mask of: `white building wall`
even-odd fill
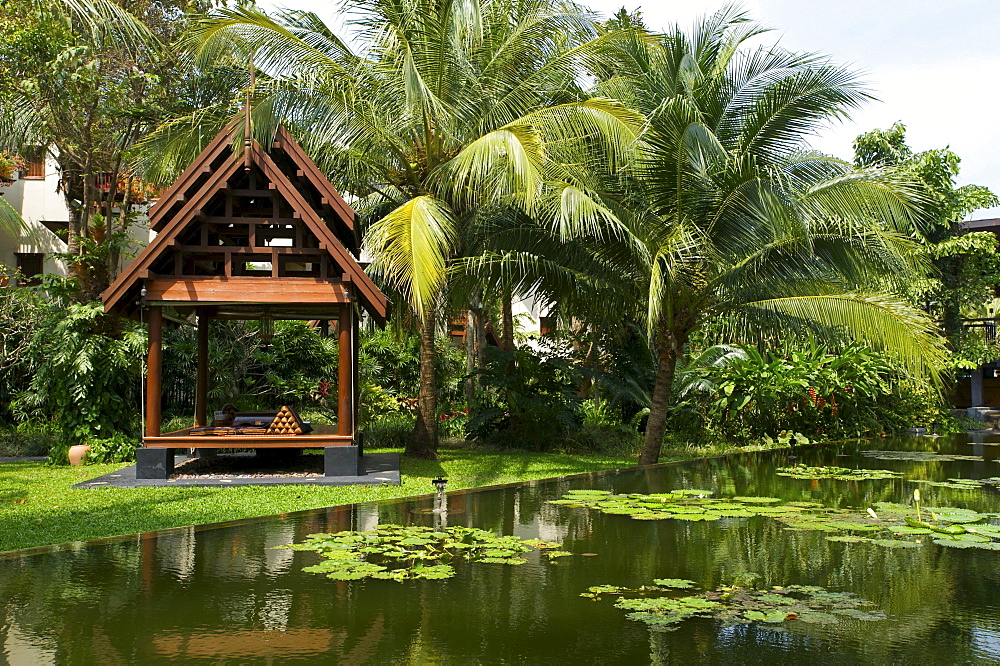
[[[6,200],[27,221],[28,229],[15,238],[0,231],[0,263],[12,269],[17,268],[15,253],[42,253],[46,255],[44,261],[44,272],[64,276],[68,273],[65,262],[52,258],[51,253],[64,253],[68,247],[61,238],[44,226],[43,222],[69,222],[69,212],[64,196],[58,190],[60,181],[57,161],[50,155],[46,155],[44,178],[21,178],[8,185],[0,185],[0,191]],[[142,214],[130,230],[131,244],[121,259],[124,266],[156,235],[149,228],[146,216]],[[134,206],[133,210],[145,212],[149,205]]]
[[[46,156],[44,178],[20,179],[9,185],[0,186],[0,191],[11,206],[18,211],[28,224],[28,229],[15,238],[0,232],[0,262],[11,268],[16,268],[15,253],[45,253],[44,272],[66,275],[65,263],[52,259],[50,253],[66,252],[66,243],[44,226],[42,221],[68,222],[69,212],[62,194],[57,191],[59,180],[57,165],[51,156]]]

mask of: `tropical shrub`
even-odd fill
[[[485,366],[479,372],[479,384],[483,391],[478,408],[466,427],[469,438],[541,450],[560,440],[580,423],[577,411],[581,400],[576,393],[580,378],[579,371],[568,359],[557,357],[547,358],[524,347],[508,353],[492,347],[487,349]]]
[[[386,415],[374,418],[367,422],[362,424],[361,429],[366,447],[379,448],[401,448],[405,446],[414,424],[414,417],[409,414],[397,414],[395,415]]]
[[[61,434],[58,428],[49,423],[34,423],[29,422],[17,424],[12,427],[0,430],[0,456],[20,457],[25,456],[47,456],[52,448],[56,447],[61,439]]]
[[[0,288],[0,423],[13,421],[14,415],[10,407],[15,396],[29,387],[31,375],[28,365],[27,350],[46,314],[41,297],[32,289],[18,288]],[[9,270],[0,263],[0,274],[9,274]]]
[[[263,343],[258,322],[236,321],[213,321],[210,328],[209,351],[209,402],[219,408],[227,402],[245,410],[271,409],[287,404],[298,406],[326,407],[330,395],[323,387],[335,384],[337,376],[337,345],[334,338],[324,338],[314,329],[299,321],[279,321],[274,323],[274,335],[269,344]],[[163,385],[166,409],[172,413],[190,413],[194,407],[194,382],[197,371],[197,331],[193,327],[183,326],[164,332],[164,362]]]
[[[885,356],[855,342],[838,349],[811,342],[788,342],[778,348],[763,351],[751,346],[711,347],[693,359],[679,376],[677,389],[679,400],[673,414],[675,428],[689,430],[700,429],[709,435],[735,441],[745,441],[777,436],[782,431],[800,432],[810,437],[853,436],[890,431],[940,420],[940,394],[928,383],[903,377]]]
[[[86,442],[91,448],[86,460],[87,464],[131,462],[135,460],[135,453],[140,441],[139,437],[122,433],[116,433],[109,438],[91,438]]]
[[[25,350],[27,362],[24,368],[31,376],[28,388],[19,393],[12,406],[18,420],[40,423],[51,421],[63,434],[62,446],[83,443],[89,437],[110,437],[117,432],[138,432],[139,425],[142,367],[146,349],[146,334],[142,327],[122,319],[105,315],[100,303],[72,304],[65,309],[50,305]]]

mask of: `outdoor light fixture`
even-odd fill
[[[434,502],[435,507],[431,510],[434,515],[434,529],[441,531],[447,527],[447,499],[444,493],[448,479],[441,477],[431,480],[437,492]]]
[[[265,312],[260,321],[260,334],[262,343],[266,347],[270,346],[275,334],[274,327],[274,320],[270,313]]]

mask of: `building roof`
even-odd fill
[[[359,246],[355,229],[355,213],[285,129],[279,127],[269,152],[252,140],[245,156],[233,149],[238,123],[232,122],[218,134],[166,192],[150,213],[150,222],[157,235],[102,295],[106,311],[138,318],[143,288],[146,301],[183,310],[197,306],[213,306],[218,317],[255,319],[267,314],[276,319],[315,319],[335,316],[341,304],[356,302],[381,323],[387,316],[388,301],[355,259]]]
[[[1000,231],[1000,218],[991,218],[989,219],[974,220],[960,223],[960,227],[965,230],[974,231],[981,231],[985,230],[990,231]]]

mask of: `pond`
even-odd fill
[[[1000,512],[1000,495],[995,485],[960,487],[947,480],[1000,477],[1000,438],[955,436],[944,438],[911,438],[810,448],[798,451],[801,464],[893,470],[902,477],[854,481],[778,477],[775,468],[788,465],[785,452],[767,453],[526,483],[488,490],[448,493],[448,526],[472,526],[503,534],[558,543],[573,555],[551,559],[532,550],[523,565],[457,563],[454,577],[443,580],[335,580],[301,570],[320,561],[318,554],[273,548],[319,532],[372,529],[380,524],[435,525],[431,497],[317,510],[233,524],[175,530],[0,559],[0,663],[290,662],[487,664],[498,663],[836,663],[997,662],[1000,658],[1000,551],[943,547],[924,537],[922,547],[900,548],[828,540],[831,531],[794,529],[769,515],[734,515],[711,521],[639,520],[592,509],[548,503],[575,489],[601,489],[617,493],[661,493],[682,488],[712,490],[714,497],[765,496],[863,511],[884,502],[912,503],[913,489],[920,489],[923,505],[961,507],[984,513]],[[664,632],[628,618],[613,596],[597,599],[579,596],[595,585],[638,588],[664,578],[690,579],[701,591],[752,579],[757,588],[806,584],[859,595],[886,618],[876,622],[839,615],[835,622],[732,623],[715,617],[693,617]],[[924,452],[914,456],[864,456],[865,449]]]

